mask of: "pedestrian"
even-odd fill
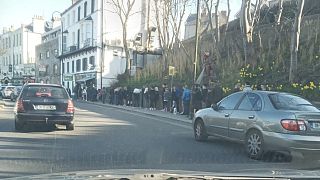
[[[78,93],[79,85],[77,85],[79,84],[75,85],[74,89],[73,87],[74,99],[77,100],[78,98]]]
[[[133,106],[135,107],[139,107],[140,103],[139,104],[140,98],[140,93],[141,89],[135,88],[133,91]]]
[[[87,90],[85,86],[82,91],[82,100],[87,101]]]
[[[149,91],[150,106],[150,110],[155,110],[156,106],[156,99],[155,101],[156,96],[155,98],[156,94],[155,90],[152,86]]]
[[[144,106],[145,108],[149,108],[150,107],[149,104],[149,88],[147,87],[145,87],[143,96],[144,102]]]
[[[200,88],[199,85],[195,85],[193,91],[192,91],[193,109],[193,113],[195,113],[202,108],[202,93]]]
[[[183,112],[180,114],[185,115],[189,115],[189,110],[191,97],[191,93],[190,90],[189,90],[187,85],[185,85],[184,88],[182,97],[183,105]]]
[[[234,88],[233,92],[239,92],[240,90],[240,83],[236,83]]]
[[[218,82],[214,85],[213,92],[213,103],[216,104],[223,98],[223,90],[220,83]]]
[[[172,100],[173,100],[172,102],[173,106],[172,106],[174,114],[175,113],[180,112],[179,110],[180,102],[179,103],[181,95],[179,88],[178,88],[175,86],[174,85],[172,92]]]
[[[159,107],[158,105],[160,96],[159,89],[157,86],[154,88],[155,92],[155,108],[156,110],[158,106]]]
[[[244,91],[252,91],[252,90],[251,86],[249,82],[247,82],[246,81],[245,86],[243,90]]]
[[[70,88],[67,88],[67,91],[70,98],[71,96],[71,92]]]
[[[101,100],[104,105],[106,101],[106,93],[107,95],[106,87],[102,87],[104,88],[101,90]]]
[[[170,107],[169,103],[171,98],[170,99],[171,94],[172,93],[170,93],[168,88],[165,88],[165,91],[163,97],[163,101],[164,109],[162,109],[166,112],[170,111],[169,110],[169,105]]]

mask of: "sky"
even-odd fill
[[[71,0],[0,0],[0,5],[1,9],[0,14],[0,34],[2,33],[3,27],[10,27],[12,24],[16,28],[20,27],[21,24],[28,24],[32,22],[32,16],[37,15],[44,16],[45,20],[50,20],[53,12],[58,11],[62,12],[70,6],[71,6],[72,2]],[[234,15],[239,11],[241,4],[241,0],[230,0],[231,12],[230,19],[234,19]],[[227,10],[227,0],[220,0],[221,5],[219,10]],[[197,11],[194,5],[189,13],[194,13]],[[196,2],[196,0],[193,1]]]
[[[0,0],[0,5],[1,9],[0,14],[0,31],[2,34],[3,27],[10,27],[12,24],[15,28],[20,27],[21,24],[28,24],[32,22],[32,18],[35,14],[36,15],[44,16],[45,20],[51,20],[52,13],[55,11],[59,11],[62,12],[70,6],[71,6],[72,2],[71,0]]]

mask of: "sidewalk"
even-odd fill
[[[192,120],[187,116],[186,115],[174,114],[168,112],[164,112],[159,110],[151,110],[138,107],[124,106],[119,105],[103,104],[100,102],[95,102],[85,101],[79,100],[81,101],[75,101],[77,102],[91,104],[93,104],[106,107],[110,107],[128,111],[137,113],[144,114],[152,116],[164,118],[187,123],[192,123]]]

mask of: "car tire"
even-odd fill
[[[259,160],[263,157],[264,151],[264,142],[262,134],[257,130],[251,130],[247,133],[245,141],[245,146],[248,157],[255,160]]]
[[[202,120],[196,120],[194,127],[194,136],[196,141],[204,141],[208,139],[208,137],[204,124]]]
[[[69,130],[74,130],[74,124],[70,123],[66,125],[66,129]]]
[[[17,122],[17,120],[15,120],[15,129],[16,131],[20,131],[23,130],[24,125],[21,123]]]

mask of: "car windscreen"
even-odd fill
[[[46,97],[58,99],[68,99],[69,97],[65,89],[61,87],[47,86],[28,86],[30,87],[25,87],[27,88],[23,90],[23,97],[26,98],[27,98]]]
[[[279,93],[276,94],[270,94],[269,96],[270,100],[275,108],[279,110],[284,110],[303,111],[320,111],[315,107],[308,101],[300,97],[289,94]]]

